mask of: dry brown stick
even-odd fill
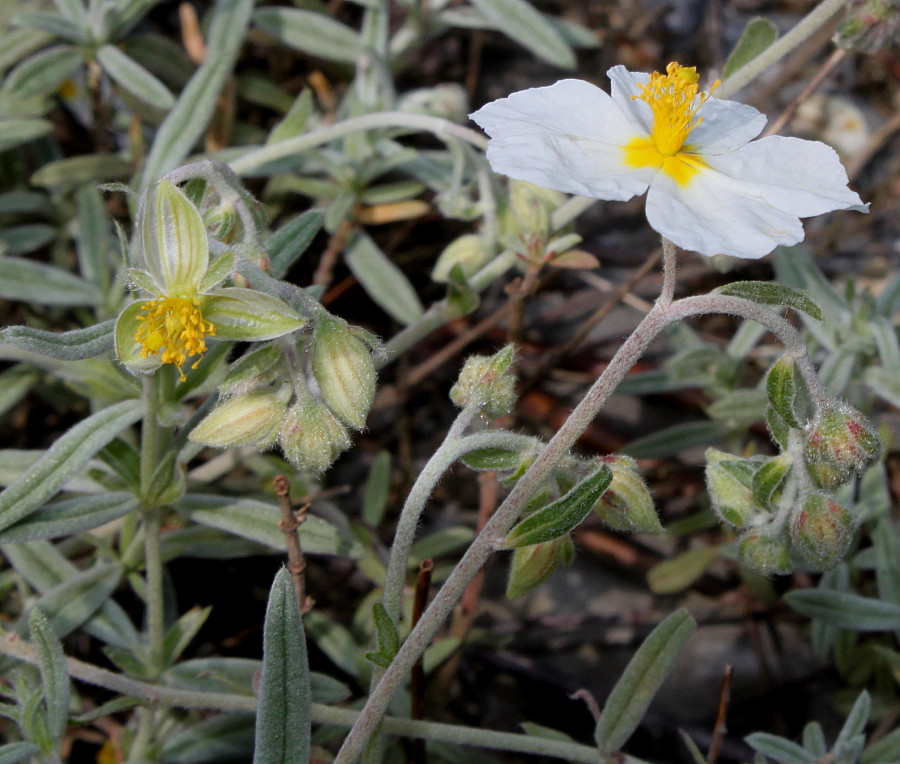
[[[285,475],[280,474],[275,476],[273,482],[282,516],[278,524],[279,529],[285,534],[288,560],[287,566],[293,581],[299,609],[302,615],[310,609],[312,602],[307,598],[305,588],[305,574],[306,562],[302,550],[298,530],[306,518],[310,504],[305,502],[295,513],[290,498],[290,482]]]
[[[420,563],[417,575],[412,614],[412,627],[416,625],[420,619],[425,609],[434,565],[432,559],[426,559]],[[425,704],[425,679],[423,659],[420,657],[411,670],[411,717],[415,720],[424,720]],[[412,741],[411,764],[425,764],[426,760],[425,739],[415,738]]]
[[[810,80],[805,87],[787,106],[780,115],[763,133],[763,137],[779,133],[793,117],[798,109],[819,87],[833,70],[846,57],[846,50],[838,48],[831,55]]]
[[[728,707],[730,699],[730,691],[733,674],[733,666],[726,665],[723,676],[719,701],[718,712],[707,758],[708,764],[716,764],[721,748],[727,728],[726,722]]]
[[[590,316],[584,320],[569,340],[562,345],[548,352],[536,369],[529,378],[522,386],[520,394],[523,395],[534,387],[546,375],[548,371],[582,344],[592,329],[610,313],[615,307],[631,290],[638,283],[659,263],[662,253],[661,249],[653,253],[628,280],[615,290],[608,300]]]

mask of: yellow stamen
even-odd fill
[[[181,382],[186,379],[182,367],[189,356],[202,355],[207,349],[205,338],[215,334],[215,328],[213,324],[203,319],[197,299],[161,297],[156,300],[144,303],[137,320],[142,322],[135,334],[135,339],[141,346],[141,357],[145,358],[158,354],[160,362],[177,366],[181,374]],[[191,367],[195,368],[199,363],[199,359]]]
[[[640,94],[632,97],[643,101],[649,105],[654,115],[650,138],[634,138],[624,147],[626,164],[637,168],[650,166],[660,169],[682,185],[686,184],[706,165],[699,156],[684,151],[689,133],[702,122],[702,117],[697,117],[697,112],[711,95],[705,92],[698,92],[698,75],[695,67],[684,67],[673,61],[667,67],[665,75],[654,71],[648,83],[640,85]],[[718,80],[711,89],[718,86]]]

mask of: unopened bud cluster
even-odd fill
[[[362,430],[374,397],[376,377],[371,351],[374,342],[368,335],[323,311],[316,322],[312,336],[302,338],[295,357],[308,355],[310,374],[297,373],[281,346],[269,345],[255,349],[233,364],[219,389],[223,401],[191,432],[191,440],[217,447],[248,446],[263,450],[277,443],[286,458],[295,468],[318,474],[327,469],[350,444],[350,429]]]
[[[457,382],[450,391],[450,399],[459,407],[475,406],[484,418],[493,419],[504,416],[510,412],[516,400],[514,371],[515,351],[513,345],[508,345],[492,356],[471,356],[466,361]]]
[[[779,456],[741,458],[711,449],[707,451],[707,487],[713,509],[723,521],[739,530],[738,547],[740,558],[747,566],[767,574],[783,574],[799,568],[819,571],[831,568],[846,555],[853,538],[854,518],[850,510],[839,503],[831,493],[877,461],[880,453],[880,442],[871,423],[857,411],[843,401],[831,400],[816,405],[811,421],[802,424],[796,402],[800,394],[782,358],[769,375],[768,390],[772,408],[769,419],[775,439],[784,450]]]

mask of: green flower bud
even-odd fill
[[[854,9],[839,26],[833,40],[837,46],[849,50],[864,53],[873,53],[889,47],[896,42],[900,29],[900,10],[895,0],[869,0],[857,5]]]
[[[663,533],[663,529],[657,516],[649,489],[637,470],[637,465],[634,459],[626,456],[611,456],[602,460],[610,466],[612,473],[612,482],[592,509],[603,522],[614,530],[629,532]]]
[[[724,521],[739,529],[747,528],[759,523],[766,514],[765,509],[754,499],[753,486],[753,477],[757,466],[749,460],[737,458],[729,454],[710,448],[706,452],[706,476],[707,488],[713,510]]]
[[[834,401],[820,411],[810,426],[805,453],[808,472],[816,485],[827,490],[832,490],[848,480],[852,474],[862,471],[878,459],[881,447],[879,439],[871,423],[857,411],[846,403]]]
[[[450,391],[450,398],[460,409],[472,404],[478,406],[483,417],[492,419],[506,415],[511,411],[516,399],[515,388],[515,377],[512,367],[515,357],[515,346],[507,345],[492,356],[471,356],[466,361],[457,382]]]
[[[550,541],[516,549],[512,557],[506,595],[510,599],[518,598],[538,585],[560,566],[571,563],[574,552],[571,538],[567,535]]]
[[[230,367],[225,378],[218,388],[220,394],[224,396],[248,393],[254,389],[273,382],[281,369],[282,352],[273,345],[264,345],[247,353]]]
[[[512,217],[512,230],[507,232],[514,235],[535,234],[544,238],[548,237],[551,231],[550,217],[565,201],[565,195],[557,191],[539,187],[527,181],[511,180],[509,186],[510,197],[509,206]]]
[[[264,293],[249,289],[237,287],[220,288],[202,299],[202,307],[203,317],[214,325],[216,338],[221,340],[260,341],[271,340],[297,330],[305,324],[305,320],[281,300]]]
[[[805,562],[818,570],[824,570],[834,567],[846,554],[852,540],[853,518],[847,510],[827,495],[820,493],[812,493],[804,502],[801,510],[796,512],[792,522],[791,535],[793,551]]]
[[[446,283],[450,281],[450,274],[453,268],[458,265],[467,279],[479,271],[491,258],[491,253],[484,243],[483,238],[475,234],[466,234],[456,239],[445,248],[439,257],[432,271],[432,278],[435,282]]]
[[[748,567],[766,575],[777,574],[787,574],[792,570],[788,539],[784,533],[777,532],[771,527],[767,526],[744,533],[740,538],[739,551],[741,561]]]
[[[189,435],[189,440],[207,445],[221,448],[239,446],[251,446],[263,451],[272,444],[277,436],[285,415],[285,405],[275,393],[264,392],[233,397],[219,404]]]
[[[349,447],[351,441],[348,432],[326,405],[313,397],[290,407],[284,420],[279,437],[279,443],[286,458],[295,468],[318,474],[326,470],[343,451]]]
[[[312,372],[325,401],[337,417],[347,425],[355,429],[362,429],[374,397],[376,386],[376,373],[370,352],[364,343],[360,341],[343,321],[324,314],[318,321],[312,341],[311,358]]]

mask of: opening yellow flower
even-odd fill
[[[136,317],[140,324],[135,334],[135,339],[141,346],[141,358],[147,358],[157,354],[162,364],[174,364],[181,372],[181,380],[186,379],[182,368],[188,357],[202,355],[207,349],[205,338],[216,334],[214,325],[203,318],[199,300],[173,297],[160,297],[155,300],[143,303],[141,311]],[[199,358],[190,368],[195,368],[199,363]]]
[[[588,82],[565,79],[551,86],[521,91],[488,104],[470,116],[492,137],[486,155],[495,171],[548,188],[595,198],[623,201],[648,192],[646,211],[650,225],[675,244],[710,256],[722,253],[747,258],[760,258],[780,244],[794,244],[804,239],[800,219],[838,209],[868,210],[857,194],[847,187],[847,176],[834,150],[821,143],[776,135],[753,141],[763,129],[767,118],[751,106],[715,98],[711,93],[700,91],[697,70],[672,62],[663,74],[634,73],[621,66],[610,68],[611,96]]]

